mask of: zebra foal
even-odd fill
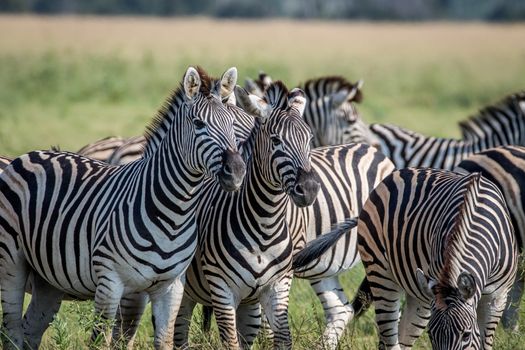
[[[393,172],[371,193],[359,216],[358,231],[358,247],[366,272],[366,278],[361,287],[361,292],[369,288],[376,311],[376,321],[379,329],[381,349],[393,349],[410,348],[427,326],[433,349],[491,349],[496,326],[504,309],[508,291],[512,284],[517,268],[517,252],[515,239],[505,202],[501,193],[495,185],[477,173],[466,176],[440,170],[408,168]],[[406,293],[406,305],[399,321],[400,300],[402,292]]]
[[[245,165],[237,150],[233,127],[235,115],[222,104],[222,99],[233,92],[237,77],[236,68],[228,69],[219,80],[211,79],[204,70],[191,67],[185,73],[181,86],[171,95],[146,132],[147,144],[142,158],[128,165],[117,167],[67,152],[39,151],[31,152],[13,160],[0,177],[0,280],[4,335],[4,348],[38,347],[43,333],[58,310],[63,296],[95,300],[95,313],[105,319],[113,320],[121,297],[135,293],[147,293],[151,299],[155,336],[155,348],[171,349],[173,342],[173,326],[183,293],[184,274],[193,256],[197,243],[194,211],[204,174],[214,178],[228,192],[239,188],[245,173]],[[23,320],[22,307],[26,282],[30,271],[33,276],[33,295]],[[104,327],[96,325],[91,339],[96,339]]]

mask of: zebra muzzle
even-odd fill
[[[299,207],[303,207],[311,205],[315,200],[319,191],[320,187],[320,183],[316,172],[312,170],[308,171],[304,171],[303,169],[299,169],[297,176],[297,179],[295,184],[290,192],[291,197],[294,203]]]
[[[218,174],[219,182],[223,190],[228,191],[234,191],[238,190],[241,185],[243,180],[246,173],[246,166],[239,152],[234,151],[227,149],[223,153],[222,167]]]

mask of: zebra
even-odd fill
[[[313,147],[318,147],[350,143],[367,143],[376,146],[367,124],[364,123],[355,105],[363,100],[362,88],[364,83],[362,79],[353,84],[341,76],[325,76],[308,80],[299,87],[305,91],[308,102],[304,115],[305,120],[314,133]],[[271,81],[271,77],[261,71],[257,80],[246,79],[246,87],[251,93],[260,96]]]
[[[98,160],[107,162],[110,157],[117,148],[121,146],[127,140],[123,138],[118,136],[110,136],[95,141],[80,148],[76,153],[83,155],[83,156]]]
[[[471,141],[484,140],[483,150],[498,146],[509,145],[522,145],[525,132],[525,91],[515,93],[511,94],[492,106],[488,106],[482,109],[478,114],[460,122],[459,125],[463,140]]]
[[[395,125],[385,124],[370,124],[366,133],[362,129],[354,128],[348,132],[350,142],[366,142],[378,146],[384,154],[391,158],[398,169],[409,167],[429,167],[438,169],[451,170],[463,159],[473,154],[495,146],[512,145],[525,145],[525,94],[520,93],[509,96],[495,106],[489,106],[483,109],[478,116],[460,124],[464,136],[464,140],[459,140],[426,136]]]
[[[496,326],[504,309],[508,291],[513,283],[517,267],[517,250],[515,238],[505,201],[498,187],[478,173],[463,175],[448,171],[424,168],[408,168],[395,171],[387,177],[372,191],[359,216],[358,227],[358,247],[366,272],[366,278],[359,290],[371,295],[376,311],[376,322],[380,333],[380,349],[393,349],[410,348],[427,326],[433,349],[491,349]],[[406,305],[399,321],[400,296],[404,291],[406,295]],[[357,302],[354,306],[358,312],[360,306]]]
[[[21,348],[24,342],[37,349],[43,333],[56,312],[64,295],[82,299],[95,299],[95,313],[105,319],[113,319],[121,297],[136,292],[146,292],[151,299],[155,334],[154,343],[156,348],[171,349],[173,341],[173,326],[183,292],[184,274],[193,256],[197,243],[194,211],[204,175],[215,178],[226,191],[238,190],[245,173],[245,165],[237,149],[233,128],[235,114],[245,113],[240,109],[225,108],[221,100],[233,92],[237,77],[237,68],[229,68],[220,79],[213,79],[201,68],[188,67],[181,85],[168,99],[146,131],[147,145],[142,159],[124,166],[114,166],[69,152],[35,151],[14,159],[0,177],[0,280],[4,335],[4,348]],[[33,276],[33,297],[22,322],[22,305],[26,280],[31,269]],[[93,329],[92,340],[96,339],[105,327],[98,323]]]
[[[462,173],[478,172],[491,181],[501,190],[508,206],[511,220],[515,231],[517,244],[520,252],[520,259],[523,259],[523,253],[525,238],[525,198],[522,191],[525,186],[525,147],[515,146],[502,146],[487,150],[471,156],[459,163],[455,170]],[[507,305],[502,317],[502,323],[505,328],[516,330],[518,327],[518,322],[519,316],[518,312],[525,282],[523,267],[523,262],[522,260],[517,274],[508,300]]]
[[[319,188],[317,177],[311,166],[309,157],[311,132],[302,117],[306,101],[303,92],[297,88],[289,91],[280,81],[271,84],[263,100],[242,90],[236,89],[236,98],[244,100],[243,105],[249,105],[251,111],[258,115],[257,123],[253,133],[253,150],[247,166],[247,175],[239,191],[233,194],[226,193],[209,180],[205,183],[197,208],[199,247],[188,271],[185,294],[177,320],[176,332],[183,335],[180,340],[176,338],[176,346],[182,346],[187,337],[188,319],[196,302],[213,306],[223,344],[230,349],[240,348],[236,327],[244,328],[254,327],[244,317],[244,311],[253,309],[255,302],[261,301],[276,335],[274,339],[276,348],[291,348],[291,337],[288,325],[288,295],[291,284],[291,271],[293,243],[286,221],[286,209],[289,202],[301,207],[311,205],[316,198]]]

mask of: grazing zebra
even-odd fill
[[[458,140],[425,136],[420,134],[397,126],[386,124],[371,124],[367,133],[357,128],[349,132],[350,141],[358,142],[364,141],[371,144],[378,145],[382,152],[392,159],[397,168],[414,167],[428,167],[440,169],[451,170],[464,158],[470,155],[495,146],[504,145],[525,145],[525,94],[519,93],[508,97],[498,104],[484,108],[478,117],[473,118],[460,124],[464,135],[464,140]]]
[[[377,325],[379,329],[381,349],[410,348],[428,324],[429,334],[433,349],[491,349],[496,326],[504,309],[508,291],[514,279],[517,267],[517,252],[515,238],[503,196],[497,187],[478,173],[465,176],[443,170],[407,168],[394,172],[372,191],[359,216],[358,229],[358,246],[365,268],[367,277],[361,287],[369,287],[375,307]],[[406,292],[406,307],[399,320],[400,300],[402,292]]]
[[[519,259],[523,259],[523,253],[525,238],[525,197],[523,191],[525,188],[525,147],[515,146],[506,146],[490,149],[471,156],[463,160],[455,169],[455,171],[467,173],[474,172],[480,172],[485,177],[494,183],[502,192],[508,206],[511,220],[516,234],[517,245],[521,254]],[[518,329],[518,324],[519,315],[518,313],[525,283],[523,267],[523,261],[522,261],[509,297],[506,308],[503,314],[502,319],[503,326],[508,329]]]
[[[525,137],[525,90],[508,96],[498,103],[493,106],[489,106],[484,108],[476,115],[459,123],[460,128],[463,140],[473,141],[480,140],[484,141],[483,149],[504,145],[523,145]]]
[[[105,319],[113,319],[122,296],[136,292],[146,292],[151,298],[156,348],[171,349],[173,341],[173,325],[183,292],[184,274],[193,256],[197,243],[194,211],[204,175],[215,178],[226,191],[238,190],[245,173],[244,163],[236,148],[233,127],[235,114],[220,101],[233,91],[238,76],[235,68],[228,69],[219,80],[211,79],[203,69],[190,67],[185,73],[181,87],[171,95],[146,132],[147,144],[143,158],[125,166],[117,167],[67,152],[39,151],[31,152],[13,160],[0,177],[0,280],[5,348],[21,348],[25,341],[32,348],[37,348],[43,333],[56,312],[64,295],[85,299],[95,298],[95,313]],[[33,271],[33,297],[22,321],[22,308],[26,280],[30,270]],[[102,328],[100,324],[94,328],[92,339],[96,339]]]
[[[76,152],[77,153],[90,158],[98,160],[107,162],[110,157],[116,149],[122,145],[126,140],[125,138],[114,136],[110,136],[98,140],[83,147]]]
[[[213,306],[223,344],[230,349],[240,348],[236,327],[244,328],[240,334],[247,334],[254,325],[247,321],[244,313],[253,309],[255,303],[261,301],[275,336],[275,348],[291,348],[291,336],[288,325],[288,295],[291,284],[291,270],[293,243],[286,221],[287,204],[291,202],[300,207],[312,205],[320,187],[309,160],[311,132],[302,117],[305,105],[304,93],[297,88],[289,92],[281,82],[275,82],[269,87],[264,100],[237,89],[236,98],[253,113],[258,115],[257,124],[251,135],[254,139],[252,154],[248,161],[246,178],[239,191],[232,194],[223,191],[213,183],[206,182],[202,191],[196,214],[199,236],[199,247],[187,274],[185,296],[177,319],[176,332],[176,345],[181,346],[186,342],[189,317],[196,302]]]

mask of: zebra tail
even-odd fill
[[[367,279],[365,277],[359,287],[354,298],[351,303],[351,305],[354,311],[354,317],[356,318],[360,316],[368,310],[372,303],[372,296],[370,286]]]
[[[335,226],[333,230],[316,238],[308,243],[307,246],[293,257],[292,268],[293,269],[304,267],[324,254],[328,249],[332,248],[339,239],[357,225],[357,218],[351,218]]]
[[[210,306],[203,305],[202,312],[202,318],[203,316],[202,323],[202,329],[203,333],[207,333],[210,331],[213,312],[213,308],[214,307]]]

